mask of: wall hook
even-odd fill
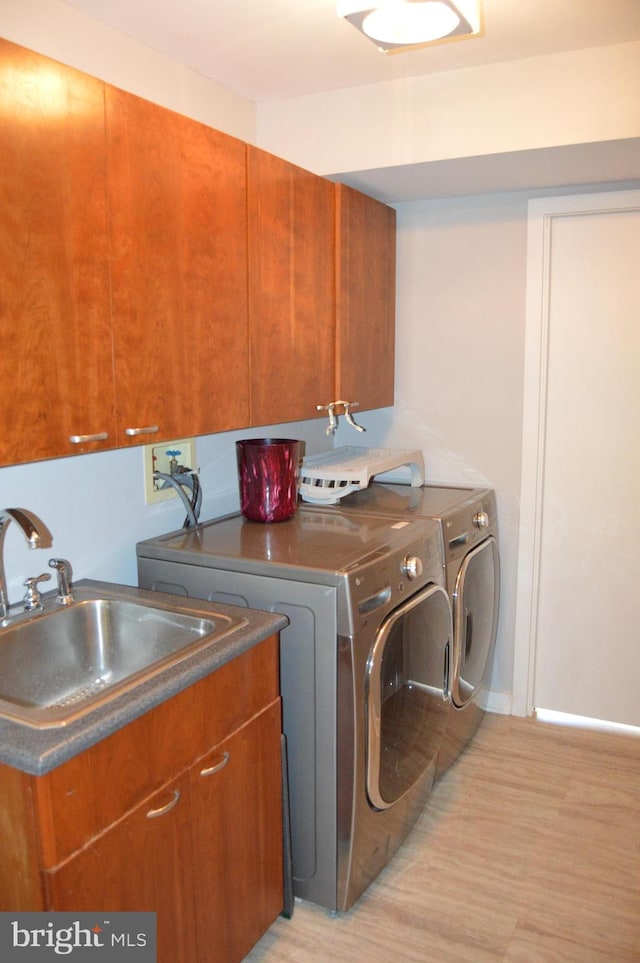
[[[366,431],[366,428],[358,424],[354,419],[350,412],[350,407],[354,406],[358,406],[359,402],[352,402],[348,403],[344,403],[345,411],[345,418],[348,424],[356,430],[361,433]]]
[[[328,413],[329,423],[326,429],[326,435],[335,435],[338,427],[338,420],[334,410],[335,403],[331,403],[327,405],[317,405],[315,410],[326,410]]]
[[[320,411],[325,409],[328,413],[329,421],[326,431],[326,435],[335,435],[339,424],[338,416],[336,415],[335,408],[340,407],[344,408],[345,419],[350,426],[359,432],[365,432],[366,428],[356,423],[350,410],[353,407],[359,406],[359,402],[351,402],[342,400],[338,400],[325,405],[316,405],[316,410]]]

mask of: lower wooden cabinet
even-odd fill
[[[106,911],[156,911],[159,963],[238,963],[283,909],[281,704],[278,692],[277,639],[274,635],[212,674],[47,775],[37,778],[0,765],[0,839],[4,864],[0,869],[0,910]],[[144,792],[133,805],[132,784],[142,788],[157,783],[152,792]]]
[[[193,827],[198,827],[194,835],[193,887],[198,934],[198,963],[217,963],[221,961],[242,959],[282,910],[283,898],[281,813],[280,760],[280,704],[275,703],[190,770]]]
[[[198,960],[192,865],[191,822],[188,774],[183,774],[111,827],[60,866],[44,873],[47,908],[57,911],[155,911],[157,915],[157,960],[190,963]]]

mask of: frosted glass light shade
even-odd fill
[[[390,53],[426,45],[448,37],[476,35],[480,33],[480,21],[479,0],[376,0],[337,0],[337,14],[350,22],[377,45],[381,51]]]

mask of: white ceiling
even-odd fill
[[[483,0],[484,36],[472,39],[451,41],[420,50],[386,56],[352,26],[337,17],[335,0],[65,0],[68,4],[105,23],[185,65],[256,103],[448,70],[464,68],[563,51],[640,39],[640,0]]]
[[[535,56],[640,39],[640,0],[483,0],[484,30],[482,37],[446,42],[424,49],[387,56],[378,52],[374,44],[336,15],[336,0],[63,0],[74,7],[256,103]],[[635,185],[640,169],[640,138],[622,141],[456,159],[382,169],[336,172],[332,176],[388,203],[470,194],[607,184]]]

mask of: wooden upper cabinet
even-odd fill
[[[268,153],[250,146],[248,152],[249,310],[250,323],[251,425],[261,425],[319,417],[315,405],[333,396],[335,364],[335,226],[334,184]]]
[[[106,205],[103,83],[25,49],[0,39],[0,330],[2,345],[0,353],[0,466],[114,446],[114,403],[110,319],[108,227]],[[72,444],[71,436],[106,434],[104,441]]]
[[[394,402],[395,284],[396,262],[396,227],[395,210],[370,197],[339,183],[336,187],[336,291],[336,399],[359,403],[359,408],[353,410],[356,417],[359,410],[391,406]]]
[[[211,433],[248,424],[248,363],[246,197],[246,147],[243,142],[120,90],[106,86],[108,196],[111,221],[112,300],[118,432],[118,445],[132,443]],[[128,431],[158,426],[156,434],[127,436]]]
[[[237,139],[0,39],[0,415],[0,466],[108,448],[321,417],[316,405],[341,400],[359,402],[361,409],[393,405],[395,270],[395,211],[365,195],[329,181]]]

